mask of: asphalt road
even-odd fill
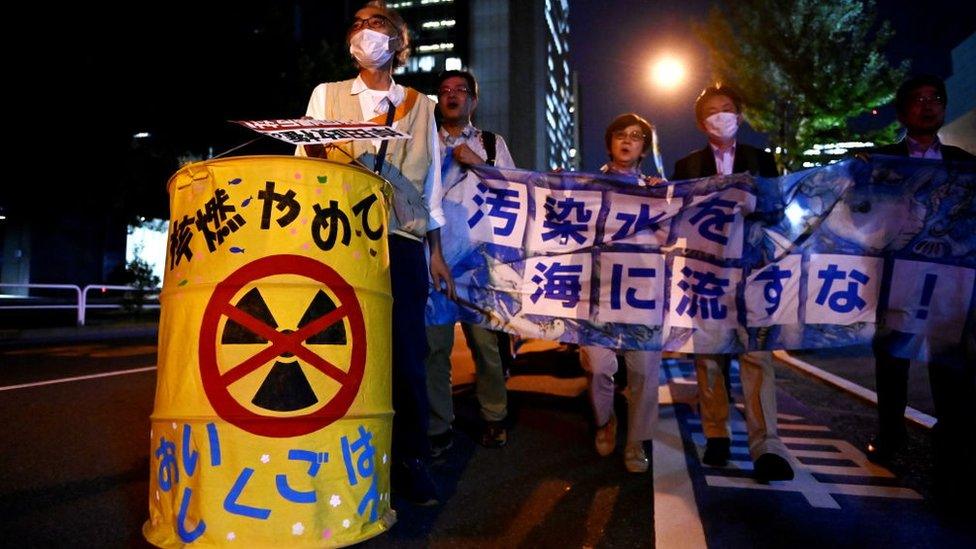
[[[483,449],[472,441],[477,431],[476,404],[470,390],[471,368],[465,353],[456,352],[457,443],[432,468],[445,496],[444,504],[423,509],[392,499],[400,520],[390,531],[365,543],[366,547],[711,547],[845,546],[954,547],[976,545],[973,522],[946,517],[933,502],[931,490],[931,448],[926,431],[913,427],[908,451],[888,470],[869,464],[859,450],[874,430],[873,407],[784,366],[778,368],[781,435],[790,449],[797,479],[761,485],[752,480],[741,413],[733,424],[733,463],[722,469],[703,467],[699,460],[703,439],[695,409],[695,390],[690,362],[666,360],[661,387],[661,423],[653,447],[653,472],[641,476],[625,473],[619,453],[600,459],[593,450],[589,408],[575,355],[567,351],[544,351],[521,356],[509,382],[512,428],[509,446],[499,450]],[[155,341],[132,338],[121,341],[0,347],[0,410],[5,426],[0,437],[0,546],[145,547],[140,528],[148,516],[149,422],[155,386]]]

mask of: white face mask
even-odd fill
[[[736,113],[720,112],[707,117],[704,121],[704,125],[707,133],[718,140],[724,142],[732,140],[736,135],[738,128],[738,116]]]
[[[361,67],[369,69],[375,69],[383,66],[391,59],[394,53],[389,50],[389,43],[392,38],[386,34],[369,29],[362,29],[351,37],[349,51]]]

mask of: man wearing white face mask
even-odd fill
[[[676,163],[672,179],[679,180],[746,172],[763,177],[774,177],[779,175],[772,155],[743,143],[737,143],[736,136],[742,118],[740,97],[733,89],[720,84],[703,89],[695,104],[696,123],[709,140],[707,146],[684,157]],[[777,435],[775,383],[771,354],[767,352],[754,352],[740,355],[740,374],[744,396],[750,455],[755,465],[754,476],[763,481],[792,479],[794,475],[785,446]],[[701,355],[695,357],[703,431],[706,437],[706,450],[702,460],[706,465],[725,466],[731,456],[731,441],[729,423],[729,357],[724,355]]]
[[[422,243],[426,240],[430,253],[429,271],[435,287],[454,297],[453,281],[441,251],[440,228],[445,220],[441,205],[442,195],[439,161],[439,141],[434,120],[434,102],[416,90],[396,84],[392,77],[393,69],[404,64],[409,54],[409,32],[401,16],[382,1],[373,0],[356,12],[347,34],[350,53],[360,70],[356,79],[321,84],[315,88],[309,101],[307,116],[321,120],[368,121],[391,125],[412,135],[410,139],[381,142],[345,142],[327,150],[320,146],[301,146],[295,154],[324,157],[342,162],[354,159],[381,173],[394,187],[389,222],[389,244],[392,309],[393,401],[394,414],[391,475],[395,494],[421,505],[437,504],[437,492],[426,463],[430,451],[427,434],[429,414],[424,360],[427,353],[424,310],[428,292],[427,264]]]
[[[737,93],[729,87],[719,84],[704,89],[696,100],[695,107],[696,122],[698,127],[708,137],[708,146],[694,152],[676,162],[672,179],[679,180],[746,172],[765,177],[775,177],[779,175],[772,155],[749,145],[737,143],[736,136],[742,117],[740,110],[741,101]]]

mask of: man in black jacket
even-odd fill
[[[774,159],[770,154],[748,145],[736,143],[736,133],[742,120],[740,96],[728,86],[716,85],[704,89],[695,102],[696,125],[708,137],[708,144],[702,149],[694,152],[676,162],[672,179],[679,180],[746,172],[765,177],[774,177],[778,175]],[[767,352],[744,353],[740,358],[740,375],[743,387],[750,454],[755,464],[754,475],[760,481],[791,480],[794,475],[786,448],[777,435],[775,384],[771,353]],[[702,459],[707,465],[724,466],[730,458],[728,355],[695,355],[695,363],[703,430],[706,437],[706,450]]]
[[[895,100],[898,120],[906,128],[906,137],[897,143],[874,148],[871,152],[877,154],[956,161],[976,160],[975,156],[958,147],[942,144],[937,134],[944,123],[947,100],[945,84],[940,78],[929,75],[920,75],[905,81],[898,89]]]
[[[951,480],[947,475],[968,474],[972,482],[971,470],[974,459],[973,438],[976,431],[976,412],[972,409],[976,395],[973,366],[964,364],[944,364],[935,360],[929,364],[929,376],[938,422],[934,430],[938,462],[937,473],[942,481],[955,483],[962,479]],[[942,143],[937,134],[944,122],[947,97],[944,81],[934,75],[921,75],[909,79],[900,86],[896,94],[895,104],[899,122],[906,128],[906,137],[898,143],[875,148],[870,153],[950,161],[976,161],[976,157],[962,149]],[[869,444],[866,451],[868,458],[876,462],[887,462],[904,445],[906,436],[904,417],[907,401],[909,360],[892,356],[877,340],[875,349],[879,426],[878,434]]]
[[[731,88],[722,84],[705,88],[701,93],[695,105],[697,127],[708,136],[708,143],[705,147],[690,154],[676,162],[672,179],[677,180],[691,179],[719,174],[726,175],[745,172],[765,177],[775,177],[779,175],[773,156],[769,153],[743,143],[737,143],[736,138],[737,129],[742,120],[740,109],[741,101],[738,94]]]

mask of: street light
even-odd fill
[[[667,55],[658,59],[654,64],[652,68],[652,78],[655,84],[665,89],[674,89],[684,81],[686,74],[686,69],[684,63],[679,59],[673,56]]]

